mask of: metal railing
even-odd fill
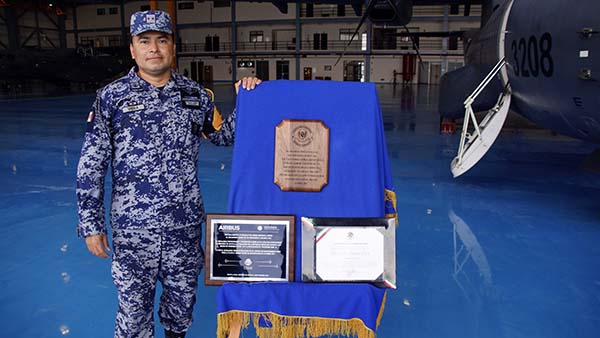
[[[268,41],[256,42],[237,42],[237,51],[244,51],[259,50],[263,51],[270,50],[292,50],[292,51],[296,49],[296,44],[294,40],[290,41],[272,41],[266,42]]]
[[[236,51],[296,51],[296,41],[288,40],[289,41],[237,42]],[[188,53],[205,53],[232,52],[232,42],[220,42],[218,46],[210,45],[203,43],[187,43],[179,45],[179,52]],[[301,43],[301,51],[340,51],[345,49],[348,43],[348,40],[327,40],[326,44],[321,41],[317,44],[312,40],[303,40]],[[414,50],[413,42],[402,37],[392,40],[380,40],[371,42],[372,50],[377,51]],[[422,51],[441,51],[443,46],[442,42],[442,38],[421,38],[418,42],[418,48]],[[364,51],[366,49],[362,41],[354,39],[347,49],[349,51]],[[459,39],[456,51],[463,52],[463,43]]]
[[[184,43],[179,45],[179,51],[182,52],[187,53],[220,52],[229,52],[232,50],[231,46],[231,42],[221,42],[215,46],[214,44],[198,43]]]
[[[426,16],[444,16],[444,5],[437,6],[413,6],[413,17]],[[481,5],[473,5],[470,9],[470,16],[481,16]],[[448,14],[451,16],[464,16],[464,5],[459,6],[459,14]]]
[[[345,5],[342,13],[339,13],[337,5],[333,4],[329,4],[314,5],[312,11],[307,10],[306,4],[301,6],[300,13],[300,17],[304,18],[308,18],[337,17],[357,17],[351,5]],[[339,14],[344,14],[340,16]]]
[[[306,4],[303,4],[300,10],[300,17],[304,18],[308,18],[312,17],[316,18],[329,17],[357,17],[351,5],[345,5],[342,13],[338,13],[338,8],[336,4],[314,4],[312,11],[308,10]],[[417,17],[424,16],[444,16],[444,5],[439,5],[437,6],[413,6],[413,16]],[[470,16],[481,16],[481,5],[473,5],[470,9]],[[460,16],[464,15],[464,6],[460,5],[458,14],[450,14],[450,16]],[[365,10],[365,6],[363,6],[363,11]],[[342,14],[344,15],[337,15]]]

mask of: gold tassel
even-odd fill
[[[234,311],[236,310],[218,314],[217,338],[226,338],[231,329],[238,326],[245,330],[251,321],[259,338],[304,338],[321,337],[327,335],[338,335],[363,338],[375,338],[375,332],[365,326],[361,319],[353,318],[348,320],[342,319],[311,317],[298,317],[284,316],[273,313],[258,313],[239,311]],[[377,320],[377,325],[379,325],[384,308],[384,304],[386,299],[385,293]],[[261,322],[268,323],[271,327],[263,327],[258,324]]]
[[[248,327],[250,322],[250,313],[241,311],[230,311],[225,313],[219,313],[217,320],[217,338],[226,338],[232,328],[239,326],[241,331],[242,330]]]
[[[389,189],[384,189],[384,199],[385,201],[389,201],[391,202],[393,207],[394,213],[386,214],[385,217],[390,218],[394,217],[396,221],[396,226],[398,226],[398,220],[397,205],[397,201],[395,192]]]

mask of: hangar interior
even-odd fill
[[[94,90],[125,74],[133,66],[129,53],[129,15],[152,4],[166,10],[172,2],[177,20],[177,71],[215,90],[218,109],[227,115],[235,108],[236,96],[230,83],[242,76],[257,75],[266,79],[360,81],[376,83],[397,202],[396,260],[397,290],[389,290],[377,338],[538,338],[596,337],[600,331],[600,174],[584,168],[597,143],[565,136],[536,125],[512,112],[494,145],[476,167],[455,180],[449,168],[460,144],[459,133],[440,133],[440,76],[464,64],[463,40],[423,34],[414,42],[405,31],[422,33],[464,31],[479,28],[484,12],[476,0],[468,9],[463,5],[413,6],[413,18],[406,28],[365,23],[336,66],[336,62],[361,19],[349,5],[288,2],[286,15],[271,3],[221,0],[172,1],[78,0],[0,0],[0,249],[0,337],[66,337],[101,338],[112,337],[118,304],[109,261],[91,255],[75,231],[77,222],[76,173]],[[217,147],[205,141],[201,148],[198,177],[208,212],[226,213],[233,154],[232,147]],[[216,288],[200,285],[189,337],[213,337],[216,330]],[[569,92],[575,86],[570,82],[558,90],[574,108],[591,134],[600,103]],[[593,77],[586,80],[581,68],[595,71],[596,64],[573,67],[573,82],[598,87]],[[569,26],[569,41],[598,43],[593,29],[588,40]],[[550,18],[555,26],[566,20],[558,11]],[[105,205],[109,204],[112,178],[108,174]],[[583,13],[599,6],[591,1],[577,11]],[[554,103],[543,96],[544,112],[551,110]],[[242,333],[245,338],[257,336],[251,328]],[[156,338],[164,337],[157,319]],[[514,1],[523,6],[537,1]],[[526,12],[533,22],[537,12]],[[561,51],[556,38],[553,52]],[[562,125],[571,125],[563,115]]]
[[[394,84],[438,84],[441,75],[463,65],[463,44],[457,36],[449,37],[426,36],[430,33],[478,29],[481,18],[481,5],[473,5],[466,13],[463,5],[414,6],[412,21],[405,27],[374,26],[367,21],[352,38],[361,18],[350,5],[299,3],[286,3],[287,13],[283,13],[271,2],[209,1],[178,1],[172,4],[176,23],[177,69],[188,77],[208,86],[220,83],[229,83],[240,77],[254,75],[266,80],[270,79],[360,81]],[[66,91],[75,92],[88,91],[119,76],[132,65],[129,55],[128,19],[133,12],[150,8],[149,1],[8,1],[0,10],[0,45],[3,49],[2,69],[4,73],[2,95],[24,95],[54,90],[58,93]],[[169,1],[157,1],[156,7],[168,11]],[[406,32],[423,34],[412,39]]]

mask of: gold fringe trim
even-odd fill
[[[247,328],[250,322],[250,313],[241,311],[230,311],[218,314],[217,322],[217,338],[224,338],[228,337],[229,332],[231,328],[240,327],[240,330]]]
[[[311,317],[285,316],[270,312],[266,313],[238,311],[234,310],[218,314],[217,325],[217,338],[226,338],[231,329],[235,330],[237,326],[242,330],[248,327],[250,322],[252,322],[258,338],[302,338],[321,337],[327,335],[338,335],[363,338],[375,338],[375,332],[364,325],[363,321],[357,318],[353,318],[349,320],[329,318]],[[386,295],[384,296],[377,321],[378,326],[383,312]],[[269,323],[272,327],[262,327],[258,325],[261,321],[264,323]]]
[[[397,205],[397,201],[395,192],[389,189],[384,189],[384,199],[385,201],[389,201],[391,202],[393,207],[394,213],[384,215],[388,218],[395,218],[396,222],[396,226],[398,226],[398,220]]]
[[[387,298],[387,291],[385,291],[384,294],[380,308],[380,309],[376,322],[376,327],[379,327],[384,311]]]

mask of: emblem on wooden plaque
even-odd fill
[[[329,129],[321,120],[284,120],[276,126],[275,139],[274,183],[283,191],[294,191],[317,192],[322,190],[328,183],[329,147]]]

